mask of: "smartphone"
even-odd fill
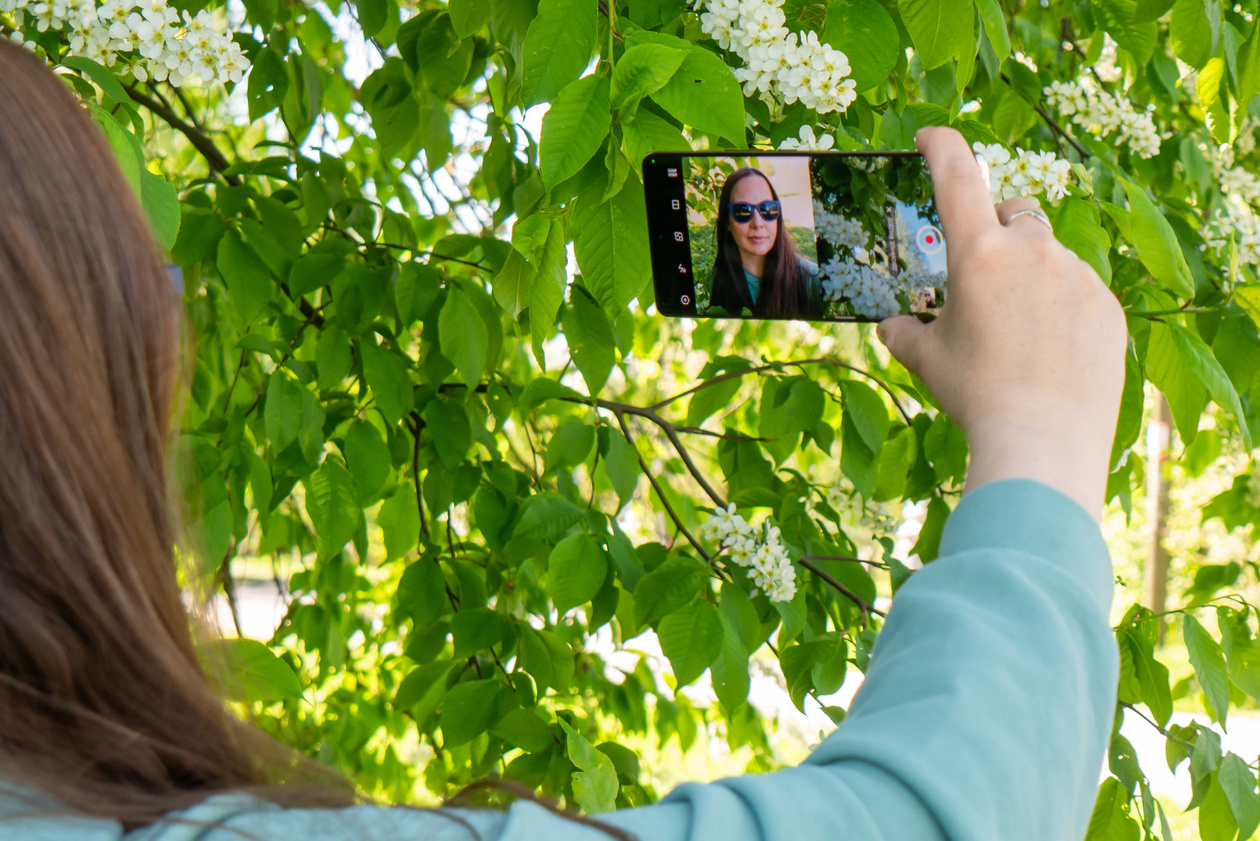
[[[735,152],[658,152],[645,156],[642,167],[657,312],[669,316],[876,322],[900,313],[933,318],[945,300],[946,252],[931,181],[923,157],[915,152]]]

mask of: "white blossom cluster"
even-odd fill
[[[885,263],[877,262],[871,263],[847,259],[837,254],[819,267],[824,296],[832,301],[848,300],[856,314],[868,318],[880,320],[894,316],[902,311],[897,295],[902,293],[913,301],[926,300],[932,290],[945,288],[946,276],[942,273],[934,273],[918,267],[903,268],[894,277]]]
[[[1253,267],[1260,267],[1260,219],[1252,207],[1241,195],[1226,193],[1224,206],[1214,211],[1204,231],[1206,247],[1222,255],[1228,248],[1231,237],[1236,244],[1239,261]]]
[[[750,570],[749,575],[754,584],[772,601],[781,602],[791,601],[796,592],[795,570],[780,539],[780,530],[768,522],[755,528],[736,512],[735,504],[731,502],[725,510],[717,509],[700,529],[701,538],[719,542],[735,563]]]
[[[805,124],[800,130],[797,138],[787,138],[779,144],[778,149],[785,150],[826,151],[834,147],[835,139],[832,135],[824,134],[816,136],[811,126]]]
[[[881,320],[899,314],[901,308],[896,296],[901,289],[900,276],[894,277],[882,266],[873,266],[844,258],[836,255],[820,266],[824,296],[830,300],[849,300],[856,314],[869,318]]]
[[[1204,231],[1206,248],[1224,256],[1232,237],[1236,245],[1240,262],[1260,269],[1260,218],[1253,207],[1260,199],[1260,179],[1242,167],[1234,165],[1234,150],[1226,144],[1218,147],[1200,145],[1207,155],[1216,183],[1224,197],[1224,204],[1214,210]]]
[[[1079,82],[1067,82],[1055,81],[1043,89],[1044,94],[1062,116],[1071,118],[1076,125],[1093,134],[1103,137],[1114,135],[1118,142],[1126,143],[1132,152],[1143,158],[1150,158],[1158,154],[1161,140],[1150,113],[1135,109],[1127,98],[1113,95],[1098,88],[1088,77]]]
[[[696,9],[708,8],[700,14],[701,30],[716,41],[722,49],[736,53],[746,66],[735,70],[736,77],[743,83],[745,94],[750,96],[758,92],[771,103],[778,101],[789,105],[799,101],[818,114],[846,110],[856,97],[854,80],[849,79],[850,65],[844,53],[820,42],[816,33],[799,34],[788,30],[781,0],[696,0]]]
[[[818,236],[822,236],[835,247],[844,247],[855,250],[860,248],[864,249],[868,240],[868,235],[859,221],[849,219],[845,216],[829,212],[822,202],[815,198],[813,208],[815,229]]]
[[[118,65],[138,81],[168,81],[173,85],[240,82],[250,65],[240,47],[208,11],[202,10],[194,16],[185,11],[182,16],[164,0],[105,0],[98,6],[95,0],[0,0],[0,13],[12,13],[18,30],[12,39],[22,42],[21,29],[30,18],[38,32],[61,30],[65,36],[71,53],[89,58],[107,67]]]
[[[1051,203],[1056,203],[1066,195],[1072,167],[1066,160],[1058,159],[1052,152],[1040,152],[1018,149],[1016,157],[1012,158],[1010,152],[1000,144],[984,144],[977,142],[972,144],[975,153],[986,161],[989,171],[991,193],[996,202],[1019,196],[1032,197],[1044,194]]]
[[[1205,151],[1216,182],[1222,192],[1228,196],[1235,195],[1249,203],[1260,202],[1260,180],[1251,172],[1240,166],[1235,166],[1234,151],[1229,145],[1209,146],[1200,144],[1200,149]],[[1239,151],[1245,153],[1240,142]],[[1239,141],[1244,136],[1240,132]],[[1254,139],[1252,145],[1254,149]]]

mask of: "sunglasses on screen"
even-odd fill
[[[742,223],[750,221],[755,210],[764,221],[776,221],[780,214],[780,202],[776,200],[768,200],[755,205],[750,203],[743,202],[729,203],[727,207],[733,220]]]

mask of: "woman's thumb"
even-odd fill
[[[922,343],[927,326],[916,318],[908,315],[900,315],[880,322],[876,329],[877,335],[880,340],[903,366],[916,375],[920,374]]]

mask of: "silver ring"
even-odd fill
[[[1012,214],[1007,219],[1005,224],[1009,225],[1012,220],[1023,215],[1028,215],[1032,216],[1040,221],[1053,231],[1052,225],[1047,215],[1041,209],[1023,209]]]

